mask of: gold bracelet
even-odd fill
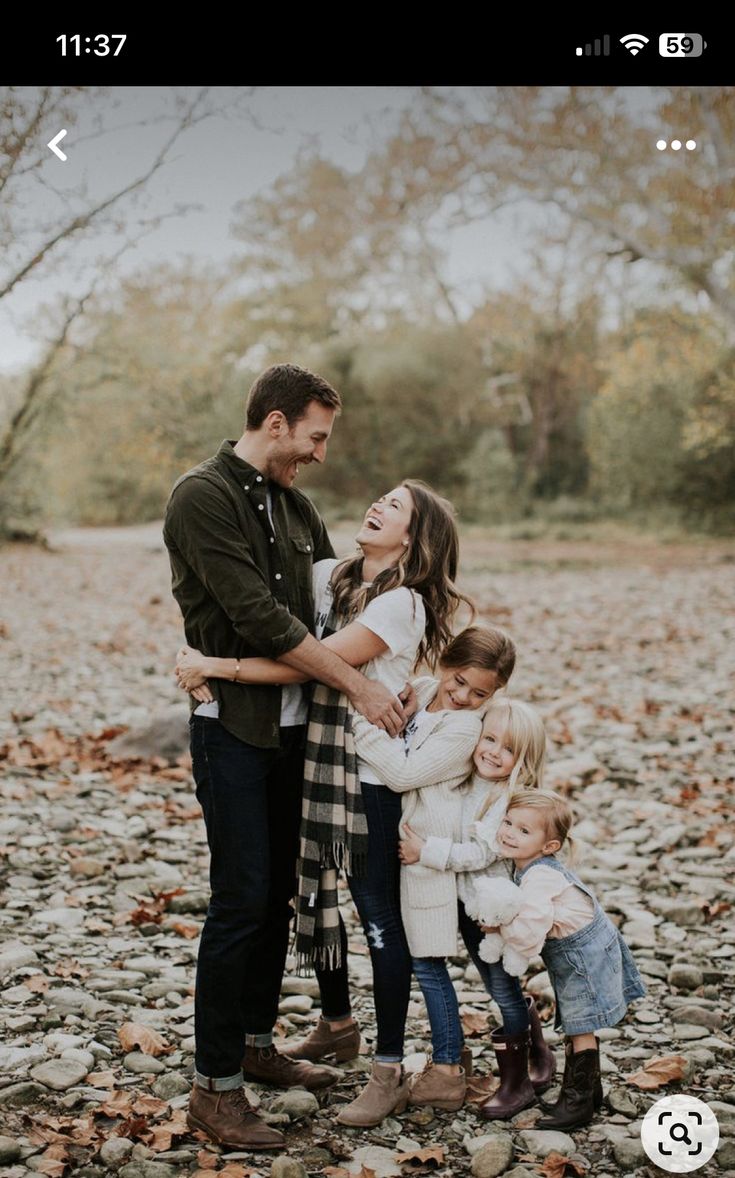
[[[240,670],[241,660],[237,657],[235,671],[232,680],[233,682],[237,682],[237,678]]]

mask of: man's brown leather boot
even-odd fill
[[[223,1091],[210,1091],[196,1084],[191,1092],[187,1117],[188,1128],[204,1131],[216,1144],[232,1149],[257,1150],[271,1150],[285,1148],[285,1139],[282,1133],[266,1124],[252,1108],[242,1087]]]
[[[282,1048],[281,1054],[293,1059],[306,1060],[312,1062],[320,1060],[334,1059],[337,1063],[346,1062],[358,1057],[361,1038],[359,1028],[355,1022],[346,1027],[337,1030],[332,1028],[327,1020],[320,1016],[318,1023],[306,1038]]]
[[[274,1046],[264,1047],[246,1046],[242,1062],[242,1069],[246,1079],[283,1088],[301,1086],[312,1092],[328,1087],[342,1078],[342,1073],[336,1069],[312,1064],[305,1061],[295,1060],[278,1052]]]

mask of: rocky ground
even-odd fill
[[[735,1173],[735,1098],[733,1026],[735,855],[732,820],[735,605],[732,550],[721,544],[682,546],[498,545],[475,530],[463,547],[464,586],[476,595],[485,617],[509,628],[520,649],[514,693],[534,700],[549,724],[553,782],[575,798],[583,847],[580,868],[632,947],[649,990],[622,1024],[601,1034],[608,1107],[588,1128],[567,1135],[534,1130],[535,1110],[491,1127],[481,1121],[470,1102],[459,1113],[407,1112],[368,1132],[340,1129],[333,1113],[354,1094],[370,1064],[367,1054],[344,1068],[344,1080],[325,1095],[252,1090],[270,1120],[288,1127],[289,1153],[277,1159],[224,1153],[185,1129],[184,1118],[193,1060],[193,983],[197,938],[206,906],[207,849],[185,759],[179,757],[186,710],[169,672],[181,627],[169,595],[167,561],[155,528],[60,534],[51,552],[17,546],[1,552],[0,644],[6,704],[0,717],[0,889],[0,1020],[0,1173],[155,1178],[217,1171],[226,1178],[373,1175],[419,1172],[514,1176],[656,1174],[640,1144],[640,1119],[658,1096],[683,1091],[707,1100],[718,1116],[722,1143],[703,1173]],[[459,956],[452,967],[478,1072],[491,1071],[488,1035],[496,1014],[471,967]],[[316,984],[289,972],[284,984],[279,1034],[300,1034],[314,1019]],[[355,1001],[368,1049],[373,1033],[369,961],[347,900]],[[418,990],[410,1011],[409,1067],[420,1066],[430,1041]],[[539,960],[528,984],[551,1031],[551,992]],[[128,736],[153,721],[152,735],[138,743]]]

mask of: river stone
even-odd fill
[[[166,1065],[160,1060],[148,1054],[138,1051],[133,1051],[125,1055],[123,1062],[124,1067],[131,1072],[141,1074],[160,1074],[166,1070]]]
[[[71,1014],[84,1016],[92,1020],[96,1019],[98,1013],[104,1004],[83,990],[63,986],[55,988],[50,988],[44,996],[46,1004],[55,1012],[63,1016]]]
[[[95,1057],[92,1052],[79,1048],[74,1047],[65,1049],[61,1052],[61,1058],[67,1060],[73,1060],[85,1066],[88,1072],[94,1068],[95,1062]]]
[[[4,947],[0,955],[0,979],[11,975],[24,966],[32,965],[38,962],[37,953],[29,946],[18,944],[12,944]]]
[[[617,1163],[628,1173],[635,1170],[640,1165],[645,1164],[647,1158],[640,1138],[628,1138],[618,1139],[612,1143],[613,1154]]]
[[[694,1005],[688,1005],[675,1008],[674,1016],[676,1021],[681,1021],[686,1024],[703,1026],[716,1031],[721,1028],[723,1020],[721,1012]]]
[[[545,1157],[552,1152],[557,1152],[567,1157],[576,1151],[576,1145],[573,1139],[565,1133],[555,1130],[523,1130],[520,1135],[524,1149],[536,1156]]]
[[[295,1159],[285,1156],[281,1156],[274,1159],[271,1164],[270,1172],[271,1178],[308,1178],[307,1171],[302,1163]]]
[[[106,865],[103,861],[90,857],[81,856],[71,861],[69,869],[71,877],[94,878],[103,875],[106,870]]]
[[[146,1159],[130,1161],[118,1171],[120,1178],[177,1178],[181,1173],[180,1167]]]
[[[495,1136],[473,1155],[471,1165],[471,1172],[474,1178],[496,1178],[506,1170],[512,1160],[514,1151],[511,1136],[502,1132]]]
[[[189,734],[188,713],[180,703],[163,708],[157,708],[149,717],[144,725],[132,728],[111,740],[107,745],[107,751],[113,759],[132,760],[149,760],[155,757],[161,757],[173,764],[183,755],[189,752]]]
[[[637,1107],[630,1093],[626,1090],[618,1088],[611,1088],[607,1095],[607,1100],[609,1105],[613,1112],[632,1118],[637,1117]]]
[[[486,1145],[494,1141],[498,1134],[496,1133],[484,1134],[474,1137],[468,1135],[463,1138],[463,1145],[467,1153],[472,1157],[481,1149]]]
[[[395,1159],[396,1154],[394,1149],[390,1149],[383,1146],[373,1145],[359,1148],[354,1151],[353,1156],[346,1167],[350,1173],[359,1174],[365,1169],[373,1171],[375,1178],[397,1178],[403,1172]]]
[[[102,1144],[99,1151],[101,1159],[108,1165],[116,1168],[129,1158],[134,1146],[133,1140],[123,1137],[111,1137]]]
[[[153,1085],[153,1091],[155,1095],[164,1100],[168,1101],[185,1094],[189,1092],[191,1088],[191,1081],[176,1072],[168,1072],[168,1073],[160,1075]]]
[[[702,970],[694,966],[681,963],[676,963],[671,966],[667,979],[670,986],[689,991],[696,989],[702,985],[704,980]]]
[[[0,1165],[9,1165],[19,1160],[21,1155],[21,1147],[15,1139],[7,1136],[0,1136]]]
[[[294,1088],[284,1092],[276,1097],[269,1106],[272,1112],[286,1114],[292,1120],[297,1120],[303,1117],[314,1115],[319,1109],[318,1100],[313,1093],[301,1088]]]
[[[33,1082],[22,1082],[0,1089],[0,1106],[15,1108],[20,1108],[33,1103],[45,1094],[47,1090],[40,1084]]]
[[[313,998],[319,998],[320,994],[318,983],[315,978],[303,978],[295,976],[289,977],[288,976],[283,979],[281,990],[282,995],[307,995]]]
[[[59,1058],[39,1064],[31,1070],[31,1076],[35,1080],[54,1090],[64,1091],[81,1082],[87,1075],[89,1068],[78,1060]]]
[[[305,1014],[309,1012],[313,1006],[313,999],[309,996],[304,994],[288,996],[282,999],[279,1004],[279,1013],[286,1014],[296,1013]]]
[[[56,908],[46,909],[33,913],[30,918],[32,922],[66,930],[78,929],[84,924],[85,914],[83,909],[68,907],[58,907]]]
[[[674,1021],[671,1033],[671,1037],[678,1040],[690,1041],[707,1038],[709,1034],[708,1028],[704,1026],[681,1023],[677,1020]]]

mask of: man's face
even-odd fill
[[[285,488],[292,486],[298,473],[299,466],[314,461],[321,463],[325,460],[328,442],[336,414],[333,410],[313,400],[308,406],[306,414],[289,428],[284,418],[281,434],[273,439],[270,445],[265,473],[270,480]]]

